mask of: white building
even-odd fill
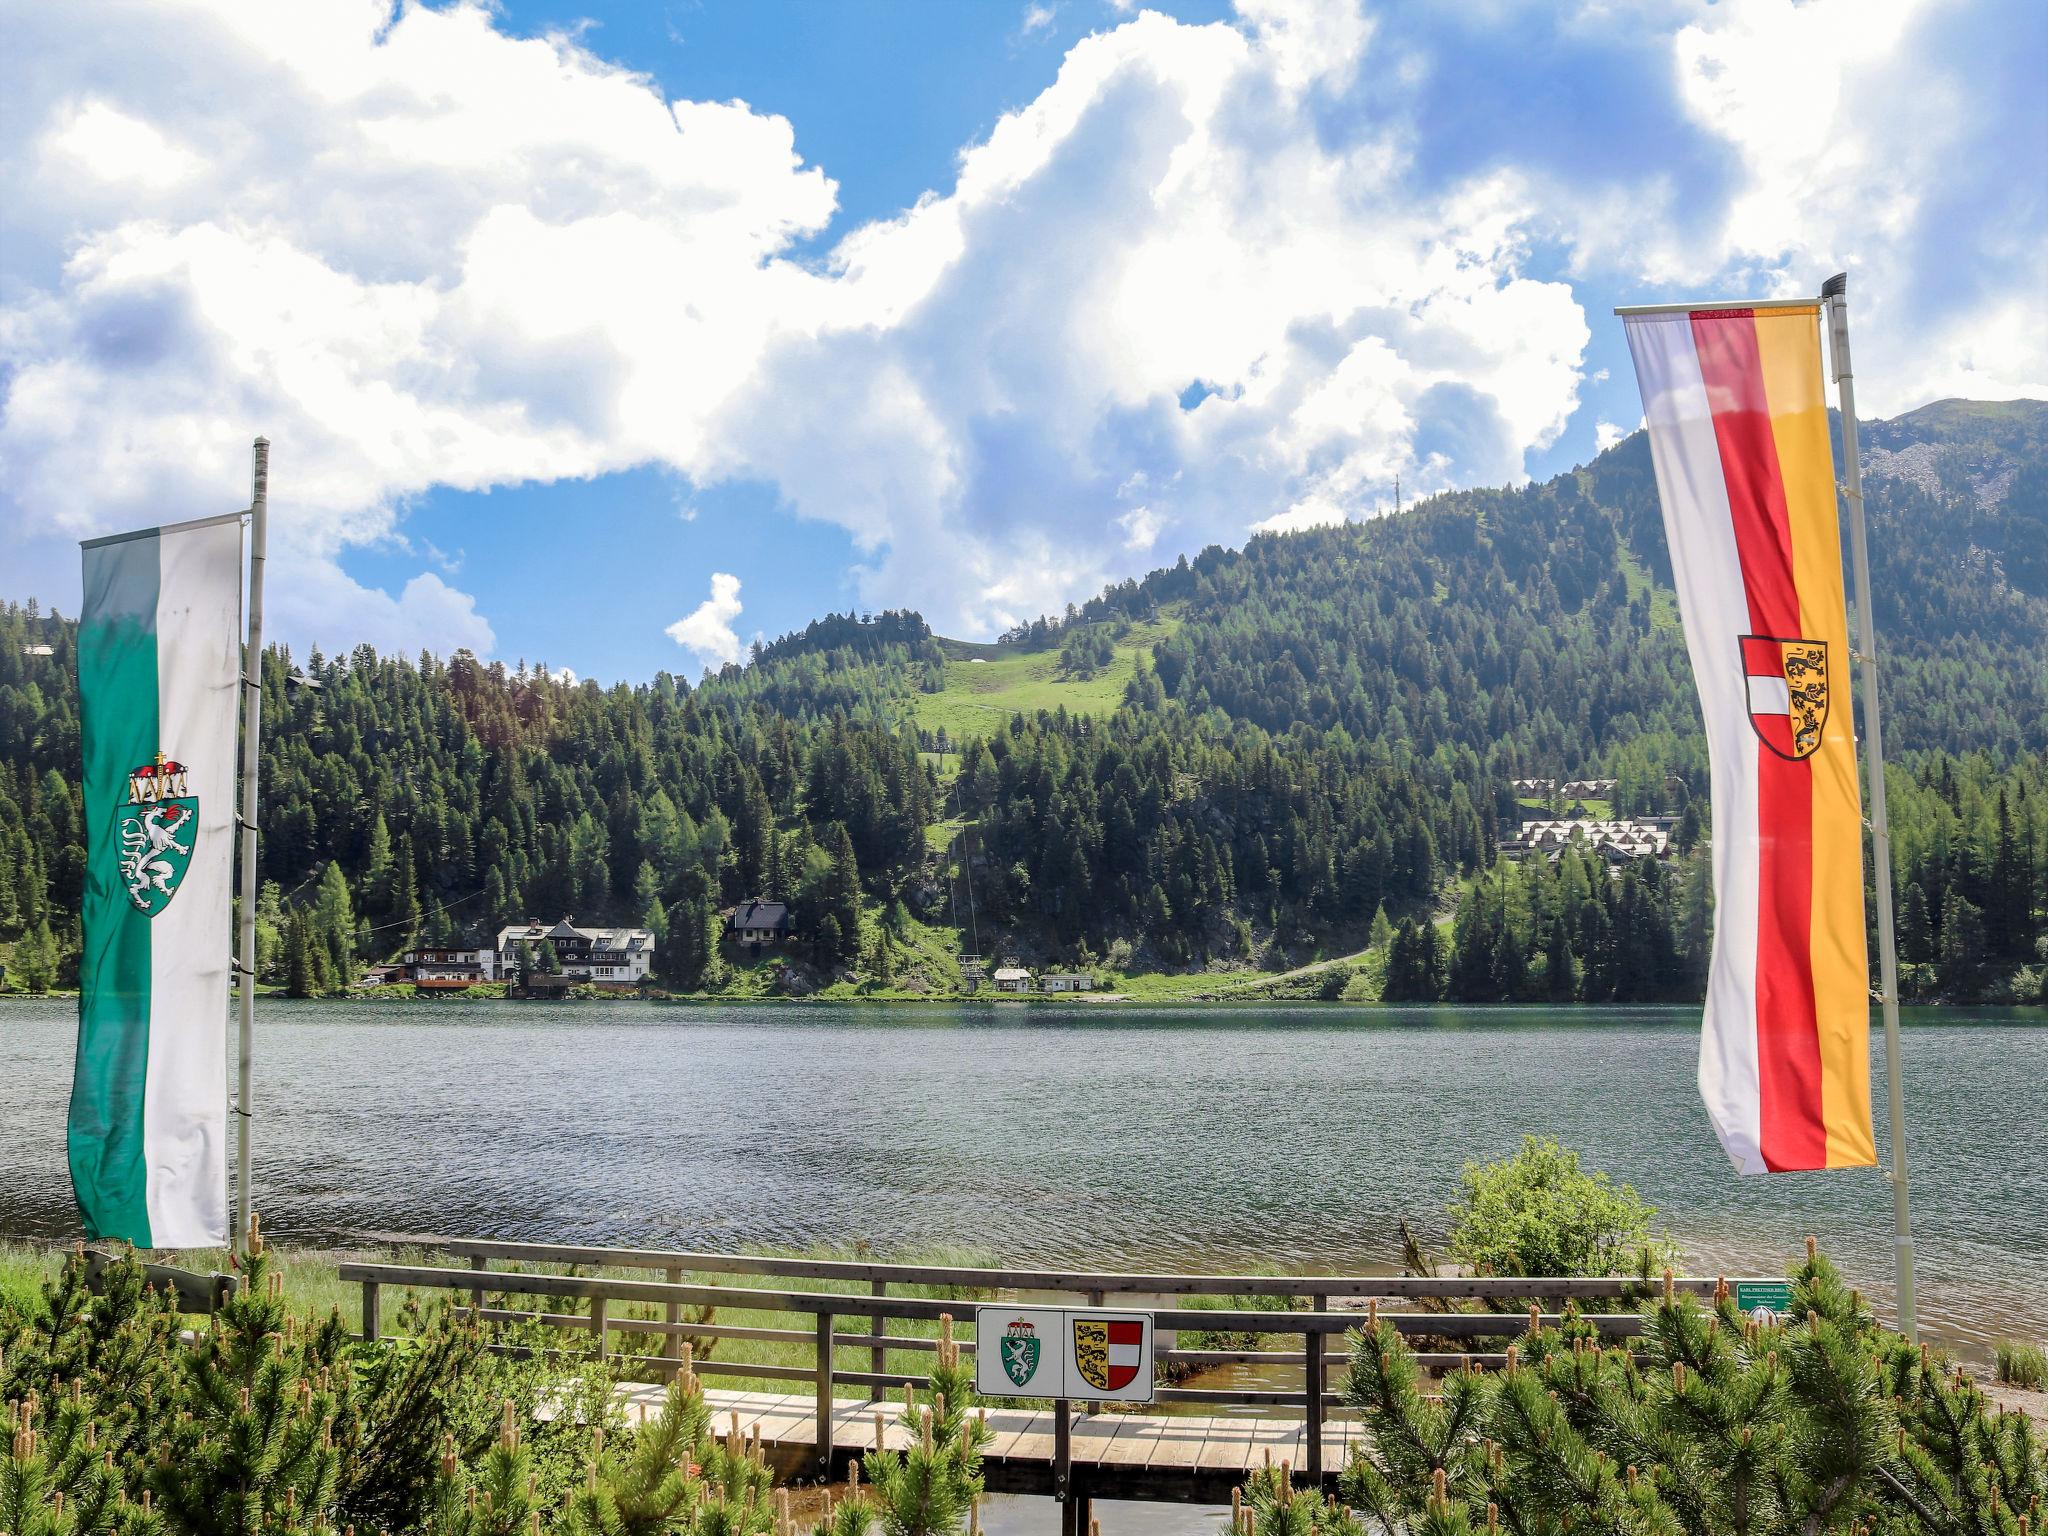
[[[543,944],[551,945],[564,975],[599,984],[632,985],[648,979],[655,953],[655,938],[649,929],[580,927],[566,917],[552,925],[533,921],[500,929],[495,946],[499,976],[516,981],[522,944],[530,951],[537,965]]]
[[[1564,847],[1575,843],[1612,860],[1669,856],[1671,835],[1666,827],[1630,819],[1532,819],[1521,822],[1517,838],[1503,840],[1498,846],[1503,857],[1516,858],[1534,852],[1554,858]]]
[[[1047,993],[1062,993],[1087,992],[1095,989],[1094,977],[1085,973],[1050,973],[1041,978],[1041,989]]]
[[[1029,990],[1030,974],[1028,970],[1020,967],[1006,966],[997,969],[993,974],[993,981],[995,989],[1002,992],[1023,993]]]
[[[401,959],[401,979],[410,980],[416,984],[439,985],[471,984],[496,980],[499,974],[497,950],[487,948],[447,949],[438,948],[409,951]]]

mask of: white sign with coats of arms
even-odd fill
[[[1020,1306],[981,1306],[976,1310],[976,1393],[986,1397],[1025,1397],[1075,1400],[1151,1402],[1153,1395],[1153,1328],[1150,1313]]]

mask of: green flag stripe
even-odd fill
[[[82,919],[85,947],[81,965],[80,1026],[67,1138],[73,1185],[89,1238],[122,1238],[140,1247],[152,1247],[147,1201],[144,1114],[149,1038],[152,956],[149,918],[130,902],[120,871],[119,825],[130,773],[159,751],[159,706],[156,628],[160,581],[159,539],[149,536],[87,549],[84,559],[84,599],[78,640],[87,860]]]

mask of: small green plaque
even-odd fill
[[[1735,1298],[1738,1309],[1743,1312],[1764,1310],[1781,1317],[1789,1312],[1792,1304],[1791,1285],[1786,1281],[1738,1281],[1735,1286]]]

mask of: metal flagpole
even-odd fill
[[[1857,644],[1868,747],[1868,771],[1875,888],[1879,927],[1881,997],[1887,1064],[1899,1330],[1910,1342],[1917,1340],[1900,1043],[1892,871],[1877,673],[1877,646],[1870,586],[1868,547],[1846,312],[1847,274],[1836,274],[1823,285],[1821,299],[1828,316],[1833,371],[1838,390],[1845,469],[1845,494],[1850,511],[1852,567],[1858,616]]]
[[[240,819],[241,905],[237,984],[239,1007],[238,1061],[236,1218],[233,1245],[236,1253],[246,1253],[251,1219],[251,1137],[256,951],[258,771],[260,752],[263,581],[266,558],[268,439],[260,436],[254,442],[251,520],[249,618],[243,668],[243,718]]]

